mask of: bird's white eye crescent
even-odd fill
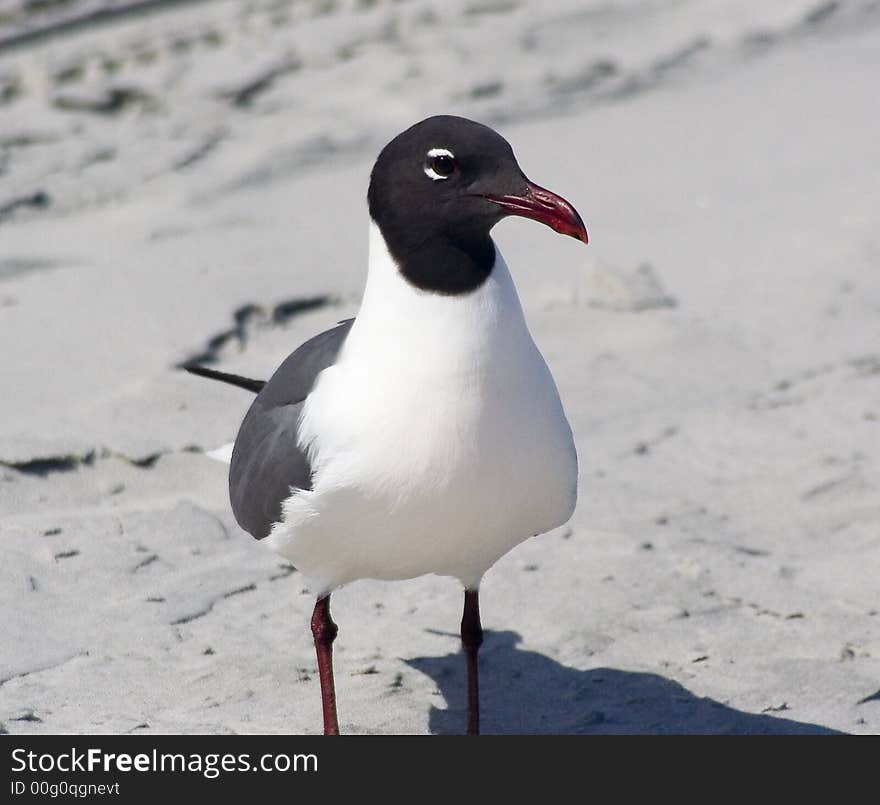
[[[456,163],[454,154],[446,148],[433,148],[428,151],[424,167],[424,171],[427,176],[435,181],[448,179],[456,169]]]

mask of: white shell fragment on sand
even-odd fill
[[[647,263],[643,263],[634,270],[627,270],[600,265],[593,270],[589,288],[587,302],[591,307],[624,312],[635,312],[659,308],[671,308],[677,305],[676,299],[667,292],[653,267]]]

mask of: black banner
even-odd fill
[[[220,796],[229,797],[280,796],[293,803],[301,795],[321,797],[323,801],[391,799],[471,801],[477,794],[491,793],[490,802],[506,793],[521,801],[526,791],[544,793],[569,791],[579,802],[602,790],[616,798],[697,790],[710,778],[729,795],[740,785],[748,792],[758,780],[785,779],[789,788],[827,770],[830,759],[848,758],[852,781],[874,766],[857,761],[853,741],[840,742],[821,736],[790,738],[779,736],[748,738],[617,736],[484,736],[476,738],[431,736],[346,736],[331,739],[313,736],[4,736],[0,740],[0,802],[71,801],[160,802],[187,802],[186,797]],[[855,742],[874,755],[875,741]],[[733,774],[733,768],[749,768],[747,775]]]

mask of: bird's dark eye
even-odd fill
[[[439,155],[431,158],[431,167],[436,173],[443,176],[447,176],[451,175],[455,168],[455,162],[452,157],[445,155]]]
[[[456,168],[456,162],[455,158],[451,153],[444,149],[437,149],[428,152],[425,168],[425,173],[431,178],[435,180],[442,179],[446,179],[454,173]]]

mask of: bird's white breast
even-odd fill
[[[313,490],[295,492],[283,505],[283,520],[275,526],[267,541],[290,560],[324,592],[357,578],[407,578],[431,572],[455,576],[471,588],[497,559],[521,541],[562,524],[570,517],[576,500],[577,460],[570,430],[552,378],[527,329],[513,282],[500,252],[487,282],[469,295],[447,296],[418,290],[405,281],[388,252],[378,227],[371,227],[369,275],[361,309],[335,365],[323,371],[305,404],[300,429],[300,444],[308,449],[313,470]]]

